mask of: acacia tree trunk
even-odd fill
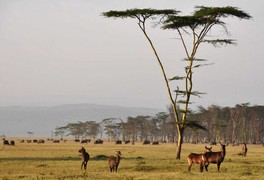
[[[176,159],[180,159],[182,147],[183,142],[183,138],[184,128],[179,126],[180,125],[177,125],[178,135],[178,139],[176,153]]]

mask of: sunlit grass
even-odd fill
[[[48,141],[44,144],[22,143],[17,142],[15,146],[6,146],[0,145],[0,179],[91,179],[155,179],[159,180],[164,179],[251,179],[264,179],[263,171],[264,169],[264,147],[259,145],[248,145],[248,157],[242,157],[237,154],[241,151],[241,146],[228,146],[226,158],[221,165],[220,172],[217,172],[217,168],[215,164],[210,164],[209,168],[209,172],[200,173],[198,164],[193,166],[191,172],[187,171],[188,166],[187,161],[187,157],[190,152],[195,152],[200,153],[204,152],[204,144],[197,145],[189,144],[184,144],[180,161],[175,159],[176,144],[146,145],[139,143],[135,145],[116,145],[112,142],[107,142],[101,145],[87,144],[83,145],[70,141],[64,143],[54,144]],[[117,173],[109,173],[107,157],[114,154],[116,150],[122,151],[122,159]],[[84,146],[91,156],[86,173],[81,168],[80,154],[77,152],[81,146]],[[218,151],[220,147],[214,146],[212,151]]]

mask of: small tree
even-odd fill
[[[221,19],[231,16],[241,19],[251,19],[250,15],[234,7],[208,7],[198,6],[192,15],[186,16],[178,16],[179,11],[170,9],[166,10],[142,9],[133,9],[122,11],[111,11],[103,13],[104,17],[123,18],[132,18],[137,20],[137,23],[150,45],[160,66],[172,107],[176,124],[178,135],[178,144],[176,154],[176,159],[180,159],[184,132],[185,127],[188,125],[187,118],[191,95],[199,96],[199,92],[193,90],[193,69],[203,65],[199,63],[204,60],[196,57],[197,52],[200,45],[205,42],[215,45],[230,44],[234,44],[234,40],[230,39],[205,39],[208,33],[214,26],[219,25],[227,30],[226,24]],[[183,76],[177,75],[172,78],[168,78],[159,55],[150,37],[147,32],[146,25],[147,21],[157,19],[157,24],[163,24],[162,29],[170,29],[175,30],[179,36],[185,52],[187,65],[185,68],[185,73]],[[169,83],[170,80],[183,80],[184,84],[182,88],[177,87],[175,91],[175,98],[174,96]],[[184,36],[185,33],[189,35],[192,39],[190,46],[188,46]],[[182,96],[180,100],[178,97]]]

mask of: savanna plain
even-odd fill
[[[102,144],[92,144],[94,143],[83,144],[77,143],[72,140],[67,140],[66,142],[54,143],[46,140],[44,144],[30,143],[20,143],[17,139],[15,146],[0,145],[0,179],[4,180],[23,179],[56,179],[60,180],[73,179],[125,179],[129,180],[136,179],[160,179],[225,179],[264,179],[264,146],[260,145],[248,145],[248,153],[246,157],[238,156],[243,146],[234,146],[230,145],[226,147],[226,157],[220,168],[220,172],[217,172],[216,164],[210,164],[208,172],[199,173],[199,164],[193,165],[191,172],[188,172],[188,166],[187,157],[190,152],[203,153],[205,146],[209,146],[209,144],[183,144],[181,160],[176,160],[176,145],[171,143],[155,145],[144,145],[140,142],[136,142],[135,145],[127,144],[117,145],[113,142],[105,142]],[[110,173],[108,166],[108,156],[114,155],[117,150],[121,151],[122,155],[121,161],[119,165],[118,172]],[[81,169],[81,155],[78,151],[83,146],[91,156],[86,172]],[[220,146],[213,146],[212,151],[220,151]]]

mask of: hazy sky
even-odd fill
[[[197,69],[194,74],[194,90],[208,93],[199,99],[194,98],[195,106],[201,105],[206,106],[213,104],[224,106],[233,106],[237,104],[248,102],[260,105],[264,104],[263,94],[264,90],[263,76],[264,64],[262,52],[264,40],[263,35],[264,30],[263,15],[264,1],[238,0],[152,0],[56,0],[52,1],[44,0],[0,0],[0,106],[21,105],[55,105],[67,103],[91,103],[113,105],[165,108],[169,101],[160,69],[148,44],[144,38],[135,21],[129,19],[125,20],[117,20],[104,18],[100,13],[111,10],[123,10],[133,8],[169,8],[179,10],[184,14],[190,14],[194,9],[194,5],[215,6],[236,6],[253,16],[253,20],[226,19],[230,33],[228,38],[237,39],[237,46],[228,46],[220,48],[215,48],[209,45],[202,46],[199,52],[199,58],[205,58],[214,65]],[[150,34],[156,45],[169,76],[173,76],[177,73],[183,71],[178,66],[184,56],[182,48],[175,32],[171,31],[163,31],[158,28],[154,29],[149,26]],[[210,32],[218,38],[225,37],[225,33],[221,28]]]

